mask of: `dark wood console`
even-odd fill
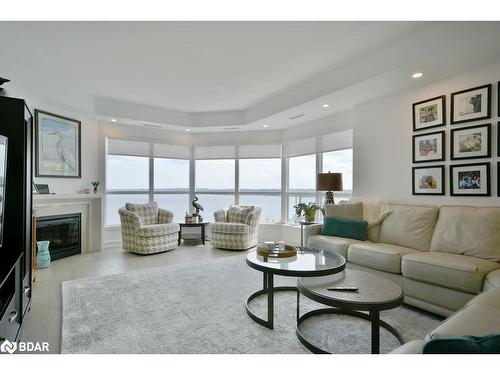
[[[6,166],[4,207],[3,228],[3,238],[0,250],[0,345],[4,340],[15,341],[20,341],[22,334],[23,325],[31,305],[32,285],[32,245],[31,241],[32,229],[32,116],[24,100],[0,96],[0,135],[7,137],[7,162]]]

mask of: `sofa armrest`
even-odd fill
[[[422,340],[412,340],[397,348],[391,351],[389,354],[420,354],[422,353],[422,349],[426,341]]]
[[[129,232],[139,229],[142,224],[141,220],[138,214],[135,213],[124,208],[120,208],[118,211],[119,213],[121,224],[122,231],[126,231]]]
[[[313,224],[305,226],[304,233],[304,243],[307,247],[307,244],[309,237],[314,235],[318,235],[322,232],[321,231],[323,224]]]
[[[227,222],[227,209],[221,209],[214,212],[214,218],[215,222]]]
[[[496,269],[496,270],[489,272],[485,278],[483,285],[483,291],[489,290],[495,288],[500,288],[500,269]]]
[[[158,211],[158,224],[165,224],[172,223],[174,214],[170,211],[165,209],[159,208]]]

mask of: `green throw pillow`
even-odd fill
[[[332,217],[324,216],[324,223],[321,232],[322,235],[342,237],[355,239],[363,241],[367,239],[367,231],[368,223],[365,221],[354,220],[350,219],[336,217]]]
[[[445,339],[435,339],[428,342],[424,345],[422,352],[425,354],[500,354],[500,334],[493,334],[481,337],[475,336],[467,336]]]

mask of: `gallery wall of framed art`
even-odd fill
[[[496,84],[497,110],[492,112],[492,95],[493,83],[486,84],[449,93],[450,97],[449,123],[446,114],[446,94],[428,99],[420,100],[412,105],[413,134],[412,143],[412,195],[446,195],[446,185],[449,185],[449,196],[485,197],[491,196],[495,181],[497,194],[500,198],[500,160],[490,160],[494,158],[500,158],[500,119],[492,122],[492,115],[500,118],[500,81]],[[492,172],[496,173],[497,178],[493,181]],[[448,183],[446,183],[446,171],[448,171]],[[491,170],[496,163],[496,171]],[[496,146],[496,154],[492,153]]]

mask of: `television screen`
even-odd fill
[[[7,156],[7,138],[0,135],[0,248],[3,242],[4,216],[5,195],[6,187],[6,178]]]

